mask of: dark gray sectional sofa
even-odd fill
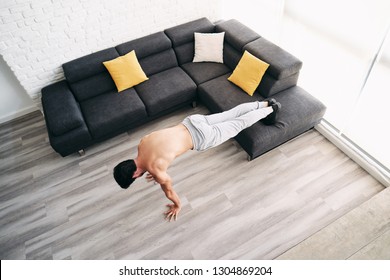
[[[213,113],[227,110],[241,103],[264,99],[271,96],[278,100],[282,105],[277,125],[267,126],[259,122],[242,132],[235,138],[252,159],[312,128],[320,121],[326,109],[323,104],[300,87],[296,86],[302,62],[287,52],[263,38],[252,30],[235,20],[222,21],[214,24],[204,17],[169,29],[121,44],[117,46],[84,56],[63,65],[65,80],[57,82],[42,89],[42,104],[51,146],[63,156],[82,150],[93,144],[114,136],[187,105],[200,101]],[[102,62],[124,55],[135,49],[140,65],[149,79],[143,83],[119,93],[111,77]],[[245,49],[270,65],[254,95],[250,96],[227,79],[239,61]],[[194,55],[194,32],[208,33],[225,32],[223,55],[224,63],[203,62],[199,63],[192,62]]]

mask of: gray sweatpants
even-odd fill
[[[185,118],[182,123],[188,129],[193,141],[194,150],[201,151],[214,147],[234,137],[243,130],[251,126],[259,120],[264,118],[273,111],[272,107],[265,107],[267,102],[260,102],[257,101],[253,102],[241,104],[227,111],[220,113],[209,115],[202,115],[196,114]]]

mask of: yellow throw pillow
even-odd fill
[[[118,91],[119,92],[132,87],[141,83],[149,79],[148,78],[142,69],[139,63],[134,50],[127,54],[119,57],[112,60],[103,62],[104,66],[106,67],[115,83]]]
[[[253,95],[261,80],[265,72],[269,66],[269,64],[259,59],[251,54],[246,50],[243,55],[232,74],[228,79],[230,81],[238,86],[251,96]]]

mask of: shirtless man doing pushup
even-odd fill
[[[122,188],[126,189],[133,183],[135,179],[141,177],[146,172],[148,172],[146,179],[150,181],[153,180],[159,183],[167,198],[174,203],[167,205],[168,211],[164,213],[168,221],[176,220],[181,208],[181,203],[179,197],[173,188],[171,177],[167,174],[167,169],[175,158],[190,150],[203,151],[216,146],[234,137],[240,132],[260,120],[267,125],[271,125],[275,123],[277,114],[281,107],[280,103],[273,99],[269,100],[246,103],[237,106],[230,110],[220,113],[208,115],[202,115],[196,114],[185,118],[182,123],[172,127],[153,132],[143,137],[138,146],[138,154],[136,158],[124,161],[118,164],[114,169],[114,177],[116,181]]]

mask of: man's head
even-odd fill
[[[126,189],[132,184],[137,177],[134,176],[135,171],[136,173],[137,168],[136,164],[134,160],[130,159],[130,160],[123,161],[120,163],[114,168],[113,175],[116,181],[120,186],[121,188]]]

